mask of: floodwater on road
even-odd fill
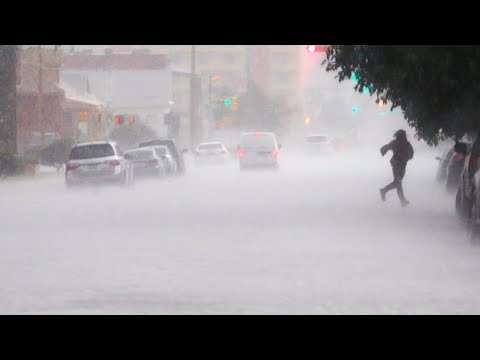
[[[67,190],[62,175],[0,182],[0,313],[62,314],[407,314],[480,313],[480,247],[470,241],[465,228],[455,216],[454,201],[435,180],[436,161],[434,151],[419,152],[407,168],[404,188],[411,205],[403,210],[395,192],[389,193],[386,203],[380,201],[379,189],[392,180],[389,156],[382,158],[376,149],[319,157],[308,157],[285,148],[281,151],[279,171],[239,171],[237,163],[219,167],[197,167],[189,161],[186,176],[165,180],[137,181],[132,188],[105,187]]]

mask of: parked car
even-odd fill
[[[279,150],[281,149],[281,145],[277,143],[277,140],[275,134],[268,132],[251,132],[247,133],[243,133],[241,137],[241,143],[237,149],[237,154],[241,170],[248,168],[261,167],[278,168],[278,162]]]
[[[198,165],[222,165],[228,163],[230,160],[230,156],[228,151],[223,143],[219,142],[206,142],[198,145],[196,149],[194,154],[195,158],[195,163]]]
[[[311,134],[306,137],[306,153],[309,155],[319,155],[328,154],[333,151],[333,146],[330,139],[327,135],[323,134]]]
[[[166,170],[166,175],[168,176],[172,176],[176,174],[177,172],[177,165],[175,160],[168,147],[168,146],[164,145],[161,145],[157,146],[153,146],[152,148],[155,152],[158,157],[163,161],[164,166]]]
[[[135,178],[140,177],[159,177],[161,178],[167,176],[167,170],[163,159],[155,152],[153,148],[139,148],[126,151],[124,157],[128,160],[133,164],[133,170]]]
[[[454,153],[447,165],[446,174],[446,188],[448,193],[455,193],[458,189],[461,179],[461,175],[465,165],[465,161],[468,154],[470,153],[472,145],[471,143],[457,142],[454,147]]]
[[[184,174],[186,170],[184,157],[183,154],[188,151],[187,149],[179,150],[176,144],[173,140],[169,139],[158,139],[146,142],[140,144],[139,147],[143,147],[160,146],[162,145],[167,146],[175,161],[176,165],[176,174],[179,175]]]
[[[472,148],[466,159],[459,190],[456,201],[457,205],[457,210],[464,220],[469,221],[471,228],[471,232],[472,238],[477,239],[480,237],[480,160],[480,132],[472,145]]]
[[[94,142],[86,142],[75,145],[72,149],[68,160],[66,164],[65,177],[67,187],[89,183],[112,183],[124,185],[130,185],[133,179],[133,167],[130,161],[125,159],[121,150],[115,142],[103,141],[96,141]]]
[[[446,149],[441,157],[436,157],[435,159],[439,161],[439,165],[437,169],[436,178],[437,182],[441,184],[442,184],[446,181],[447,175],[447,168],[449,163],[453,156],[454,156],[455,152],[453,147],[450,147]]]

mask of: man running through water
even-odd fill
[[[409,202],[405,197],[403,192],[402,181],[405,174],[407,162],[413,158],[414,152],[412,145],[407,139],[407,136],[405,130],[397,130],[394,135],[394,140],[387,144],[381,147],[380,152],[383,157],[389,150],[392,150],[393,155],[390,161],[392,167],[394,179],[392,183],[381,189],[380,188],[380,193],[382,201],[386,201],[386,194],[391,190],[396,188],[398,196],[401,202],[402,207],[408,206]]]

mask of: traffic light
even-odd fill
[[[232,97],[231,101],[230,110],[234,112],[237,111],[238,107],[238,98],[236,97]]]
[[[125,119],[126,120],[124,115],[116,115],[114,118],[114,124],[117,125],[123,125],[125,123]]]
[[[304,118],[304,122],[305,126],[309,126],[311,122],[311,118],[307,116],[307,117]]]
[[[356,107],[352,107],[352,111],[351,109],[352,113],[352,114],[356,114],[358,112],[358,108]]]
[[[307,45],[307,51],[310,53],[320,52],[325,51],[326,47],[325,45]]]
[[[231,102],[231,99],[229,98],[225,98],[224,101],[224,105],[226,106],[230,106]]]

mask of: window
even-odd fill
[[[281,84],[288,84],[290,80],[290,74],[287,72],[279,72],[274,75],[274,78],[276,78],[278,83]]]
[[[154,148],[156,155],[162,157],[160,156],[164,156],[168,155],[168,151],[167,147],[163,146],[159,146]]]
[[[153,157],[153,151],[151,150],[134,150],[132,151],[127,151],[125,154],[125,158],[129,159],[130,160],[145,160],[149,159]]]
[[[114,151],[111,145],[107,144],[93,144],[91,145],[87,145],[74,147],[71,152],[70,159],[73,160],[77,160],[97,158],[107,157],[115,155]]]

